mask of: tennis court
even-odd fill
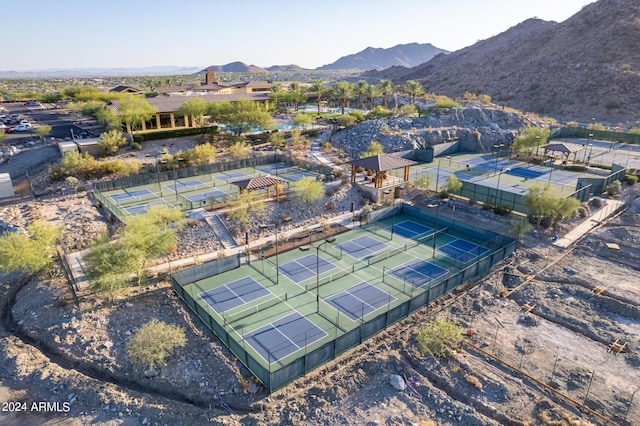
[[[184,192],[189,191],[196,190],[199,188],[208,187],[212,187],[201,180],[197,179],[192,179],[194,180],[190,180],[184,181],[178,180],[164,186],[164,187],[170,191]]]
[[[193,203],[200,203],[212,200],[221,200],[225,198],[229,197],[229,194],[223,191],[219,190],[208,191],[208,192],[190,195],[185,195],[184,197]]]
[[[247,265],[203,278],[201,273],[192,273],[189,281],[181,282],[174,279],[174,289],[264,385],[271,389],[277,388],[332,358],[461,284],[494,264],[508,254],[505,244],[511,248],[512,239],[476,229],[462,230],[447,218],[441,218],[437,238],[425,238],[434,234],[435,216],[406,205],[402,208],[420,214],[400,214],[379,218],[376,222],[294,250],[280,252],[269,258],[261,258],[262,247],[252,247],[256,257]],[[474,256],[478,267],[470,269],[471,262],[463,265],[450,257],[450,249]],[[397,235],[389,232],[392,225],[399,225]],[[189,274],[189,269],[173,275]]]
[[[123,204],[136,202],[148,198],[152,198],[156,196],[153,192],[147,189],[142,189],[138,190],[127,191],[111,195],[110,198],[117,204]]]
[[[130,207],[125,207],[124,209],[129,215],[134,216],[139,214],[143,214],[152,206],[156,205],[160,205],[171,206],[171,204],[162,199],[155,202],[142,205],[137,205]]]
[[[327,333],[299,313],[295,312],[288,315],[244,335],[244,339],[260,356],[265,361],[270,364],[278,361],[290,355],[327,336]]]
[[[362,259],[379,252],[388,248],[389,246],[383,242],[367,235],[365,235],[343,243],[339,245],[335,248],[341,251],[341,253],[346,253],[351,256],[358,259]]]
[[[199,297],[215,311],[220,314],[270,294],[270,291],[265,288],[251,277],[246,277],[220,287],[214,288],[200,293]]]
[[[355,321],[362,320],[366,315],[391,304],[396,298],[389,293],[382,290],[366,282],[360,282],[354,286],[328,297],[326,301]]]

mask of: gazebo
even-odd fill
[[[574,154],[574,158],[573,162],[575,163],[578,151],[585,149],[580,145],[568,143],[555,143],[553,144],[548,144],[541,147],[544,151],[544,157],[546,158],[549,151],[553,153],[558,152],[562,154],[564,158],[563,164],[568,163],[570,154]]]
[[[238,186],[241,195],[244,190],[250,191],[256,189],[267,188],[267,197],[270,198],[271,197],[270,192],[271,188],[286,181],[285,180],[277,177],[269,176],[263,176],[231,182],[231,184]]]
[[[372,194],[374,201],[380,202],[380,190],[386,187],[395,187],[404,185],[408,182],[410,174],[410,166],[418,163],[411,160],[396,156],[387,154],[378,155],[355,160],[348,162],[351,166],[351,182],[356,184],[357,176],[357,168],[364,168],[371,176],[369,185],[369,178],[361,185],[371,187],[371,183],[374,190]],[[403,168],[403,179],[392,176],[388,176],[387,171]]]

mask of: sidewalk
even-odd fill
[[[563,237],[554,242],[553,245],[560,248],[566,248],[591,231],[620,208],[625,202],[621,200],[606,200],[607,204],[600,209],[600,210],[577,226]]]

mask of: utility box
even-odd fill
[[[10,175],[7,173],[2,173],[0,176],[0,198],[13,197],[15,194],[13,186]]]

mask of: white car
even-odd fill
[[[23,132],[28,131],[30,126],[29,126],[22,124],[18,124],[20,125],[15,126],[13,130],[15,132]]]

